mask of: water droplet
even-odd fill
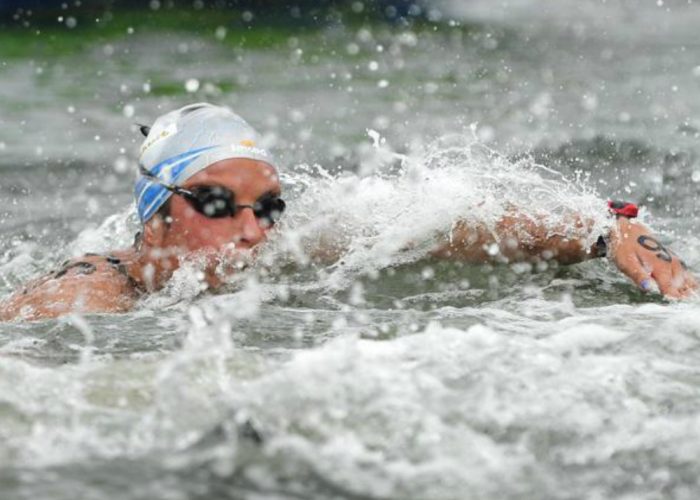
[[[592,94],[585,94],[582,98],[582,106],[585,110],[590,111],[594,111],[598,106],[598,99],[596,95]]]
[[[439,87],[437,83],[433,82],[429,82],[425,84],[425,88],[424,89],[426,94],[432,94],[436,93]]]
[[[185,90],[190,93],[194,93],[198,90],[200,86],[200,82],[197,79],[193,78],[189,78],[185,83]]]
[[[115,159],[113,164],[113,168],[116,173],[122,174],[127,172],[129,165],[128,159],[124,156],[120,156]]]

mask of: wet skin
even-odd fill
[[[204,278],[208,287],[217,288],[226,277],[221,275],[221,262],[235,262],[239,256],[254,255],[267,238],[271,229],[264,220],[257,219],[250,208],[239,209],[233,217],[209,218],[198,212],[182,196],[174,195],[170,198],[170,214],[166,221],[158,213],[145,224],[141,246],[111,253],[123,263],[128,275],[120,273],[101,256],[83,257],[79,261],[91,263],[95,270],[85,275],[79,266],[61,276],[50,275],[39,278],[0,303],[0,320],[50,318],[74,312],[122,312],[131,309],[141,294],[158,290],[186,260],[196,257],[204,260]],[[566,227],[552,228],[543,220],[533,219],[513,211],[503,217],[493,230],[456,221],[448,237],[440,238],[432,252],[433,257],[453,259],[476,263],[489,261],[508,262],[551,260],[564,264],[571,264],[597,257],[596,251],[583,243],[590,240],[593,223],[574,213]],[[619,217],[609,236],[609,256],[615,265],[646,292],[653,280],[663,295],[673,298],[687,297],[697,289],[697,282],[678,257],[660,244],[647,227],[635,221]],[[239,205],[252,205],[264,195],[281,195],[281,190],[276,171],[268,164],[256,160],[235,159],[217,162],[189,179],[182,187],[189,189],[202,186],[222,186],[233,192]],[[327,261],[337,258],[343,249],[315,249],[311,252]],[[494,257],[487,249],[495,244],[500,248]],[[236,266],[223,266],[228,273],[235,272]]]
[[[209,287],[220,286],[222,277],[215,271],[223,253],[234,259],[238,253],[251,253],[266,240],[271,227],[263,220],[257,219],[251,208],[241,208],[233,217],[209,218],[195,210],[182,196],[174,195],[170,199],[170,214],[167,221],[157,214],[145,224],[140,248],[131,248],[109,253],[121,260],[129,276],[120,273],[101,256],[82,257],[78,260],[94,265],[94,270],[86,275],[79,266],[58,277],[47,275],[31,282],[0,303],[0,320],[22,319],[30,320],[54,317],[74,312],[122,312],[131,309],[141,293],[158,290],[187,259],[197,257],[205,259],[204,276]],[[199,186],[222,186],[234,192],[237,205],[252,205],[265,194],[281,195],[281,188],[275,168],[263,162],[246,159],[229,159],[215,163],[190,178],[182,187],[189,189]]]

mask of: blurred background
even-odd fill
[[[476,123],[479,140],[508,155],[527,154],[564,172],[588,175],[604,196],[626,195],[666,213],[694,210],[700,174],[697,162],[699,65],[695,27],[700,15],[691,0],[668,0],[655,2],[583,0],[489,2],[481,0],[273,1],[19,1],[1,0],[0,5],[0,166],[4,175],[3,189],[26,190],[32,175],[48,176],[50,186],[80,199],[80,220],[97,221],[128,201],[140,137],[135,126],[185,103],[204,100],[231,106],[261,131],[284,165],[319,163],[327,168],[356,170],[370,141],[366,129],[379,131],[395,151],[404,152],[447,134],[470,135],[469,126]],[[91,197],[69,192],[79,176],[91,190],[110,196]],[[34,186],[52,204],[55,190]]]
[[[563,206],[600,219],[606,197],[641,203],[646,218],[697,273],[700,268],[700,98],[700,8],[695,0],[304,0],[194,1],[0,0],[0,294],[72,256],[130,245],[136,227],[131,206],[141,125],[184,104],[201,101],[231,106],[259,131],[278,159],[289,209],[281,226],[291,238],[338,235],[347,248],[340,263],[328,266],[293,263],[273,245],[269,266],[251,272],[219,295],[201,294],[194,271],[184,274],[128,314],[79,317],[28,324],[0,324],[0,498],[5,499],[440,498],[579,498],[698,498],[700,314],[696,301],[670,305],[655,295],[643,295],[602,258],[575,266],[472,266],[434,261],[425,255],[430,242],[459,218],[493,217],[514,206],[527,213],[554,214]],[[248,422],[261,431],[262,441],[251,438]]]

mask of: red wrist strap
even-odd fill
[[[608,206],[610,211],[617,216],[624,216],[629,218],[633,218],[637,217],[638,213],[638,209],[637,205],[628,202],[620,201],[616,201],[608,200]]]

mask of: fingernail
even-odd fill
[[[651,280],[647,278],[647,279],[642,280],[640,284],[641,289],[648,292],[649,291],[651,290],[652,286]]]

